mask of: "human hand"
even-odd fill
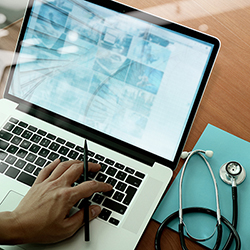
[[[70,237],[84,224],[84,213],[83,208],[70,217],[68,216],[71,209],[79,200],[90,196],[95,192],[106,192],[112,190],[112,185],[95,181],[89,181],[79,184],[78,186],[72,187],[72,185],[80,176],[83,172],[83,163],[79,161],[69,161],[60,163],[60,160],[56,160],[42,170],[31,188],[15,210],[12,213],[15,219],[16,224],[19,229],[19,242],[14,243],[55,243]],[[89,212],[90,220],[98,216],[101,211],[99,206],[94,205],[89,207],[90,211]],[[94,172],[100,170],[100,165],[91,163],[88,163],[88,170]]]

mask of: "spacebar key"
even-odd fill
[[[110,199],[108,198],[106,198],[102,205],[118,213],[123,214],[124,214],[127,208],[127,207]]]

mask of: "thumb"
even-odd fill
[[[91,220],[97,217],[101,212],[101,207],[100,207],[97,205],[93,205],[89,207],[89,219]]]

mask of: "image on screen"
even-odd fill
[[[211,45],[200,42],[164,28],[144,21],[85,1],[75,0],[35,0],[25,34],[10,88],[10,94],[104,133],[156,154],[166,159],[173,160],[178,145],[205,68],[211,52]]]

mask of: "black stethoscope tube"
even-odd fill
[[[161,236],[165,227],[172,221],[177,218],[178,218],[179,214],[179,211],[176,211],[164,220],[158,229],[155,238],[155,249],[157,250],[161,250],[160,243]],[[216,212],[206,208],[194,207],[190,207],[192,208],[184,208],[183,211],[183,215],[191,213],[202,213],[209,214],[217,218],[217,216]],[[179,224],[179,234],[181,245],[183,250],[188,250],[185,243],[184,234],[183,230],[184,224],[182,223],[183,224]],[[217,238],[216,243],[213,249],[214,250],[218,250],[219,247],[221,242],[222,234],[222,229],[221,225],[217,225]]]
[[[237,198],[237,188],[238,187],[234,186],[232,188],[232,194],[233,208],[233,212],[232,225],[235,229],[237,228],[238,216],[238,207],[237,203],[238,205]],[[233,236],[234,236],[232,232],[231,231],[227,241],[224,246],[223,249],[223,250],[227,250],[231,247],[233,240]]]
[[[233,214],[232,225],[225,217],[221,216],[221,220],[228,228],[231,232],[226,243],[225,244],[223,248],[223,250],[227,250],[230,248],[234,238],[236,243],[236,247],[235,250],[240,250],[241,246],[241,243],[240,238],[235,228],[236,228],[237,222],[238,213],[237,200],[237,188],[232,186],[233,211]],[[176,212],[167,217],[162,223],[158,229],[155,238],[155,249],[157,250],[161,250],[160,243],[161,236],[164,229],[168,224],[179,216],[179,211],[176,211]],[[183,209],[183,214],[194,213],[203,213],[208,214],[217,218],[217,213],[214,211],[210,209],[197,207],[193,207],[191,208],[187,208]],[[221,243],[222,233],[222,227],[221,225],[217,225],[217,238],[216,243],[213,249],[213,250],[217,250],[219,247]],[[187,250],[188,250],[185,244],[183,229],[184,224],[179,224],[179,233],[182,249]]]

